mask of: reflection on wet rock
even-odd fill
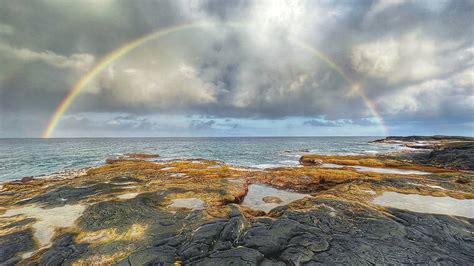
[[[403,194],[395,192],[385,192],[380,196],[374,198],[373,203],[384,206],[408,210],[418,212],[440,214],[462,216],[470,218],[474,218],[474,199],[464,199],[462,200],[449,197],[440,197],[426,196],[414,194]]]
[[[242,204],[251,208],[268,212],[274,208],[280,206],[286,205],[291,202],[303,198],[307,195],[303,194],[274,188],[264,185],[254,184],[250,185],[246,196]]]

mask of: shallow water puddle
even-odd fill
[[[328,163],[324,163],[320,165],[319,166],[319,167],[324,168],[342,168],[346,166],[335,164]]]
[[[172,177],[185,177],[189,176],[185,173],[174,173],[169,175]]]
[[[200,199],[196,198],[182,198],[178,199],[173,199],[171,205],[170,203],[169,207],[180,208],[185,208],[193,210],[200,210],[205,209],[206,205],[204,201]]]
[[[66,206],[48,209],[44,209],[39,207],[26,207],[7,210],[2,216],[7,216],[24,215],[30,218],[36,219],[36,222],[33,224],[34,234],[42,247],[46,247],[51,244],[51,240],[54,235],[55,228],[60,228],[69,227],[73,225],[77,218],[81,216],[86,207],[85,205],[66,205]]]
[[[361,166],[343,165],[324,163],[319,166],[319,167],[324,168],[337,168],[350,167],[355,169],[360,172],[373,172],[389,174],[412,174],[423,175],[432,174],[429,172],[414,170],[403,169],[389,168],[383,168],[369,167]]]
[[[404,209],[416,212],[462,216],[470,218],[474,218],[474,199],[467,199],[461,200],[448,197],[440,197],[426,196],[414,194],[405,194],[394,192],[385,192],[380,196],[374,198],[372,202],[379,205],[401,209]]]
[[[308,195],[279,189],[277,189],[269,186],[257,184],[253,184],[248,187],[248,192],[243,201],[242,205],[249,207],[253,209],[260,210],[268,212],[274,208],[285,205],[289,204],[289,203],[303,198]],[[280,200],[276,200],[277,197]]]
[[[141,193],[125,193],[127,194],[122,194],[117,196],[117,198],[122,199],[132,199],[136,197],[136,196],[140,194]]]
[[[442,190],[448,190],[440,186],[436,185],[425,185],[431,188]]]
[[[410,182],[406,183],[408,184],[419,187],[428,187],[439,190],[448,190],[440,186],[436,185],[425,184],[421,184]]]
[[[389,174],[412,174],[423,175],[432,174],[429,172],[427,172],[415,170],[399,169],[391,168],[376,168],[372,167],[356,166],[348,166],[354,168],[358,171],[363,172],[373,172]]]

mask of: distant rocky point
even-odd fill
[[[462,170],[474,170],[474,137],[460,136],[446,136],[437,135],[433,136],[408,136],[404,137],[400,136],[392,136],[372,141],[372,143],[399,144],[409,148],[425,150],[420,152],[412,153],[407,153],[406,156],[420,163]]]
[[[420,148],[425,146],[423,145],[438,144],[448,143],[455,142],[474,142],[474,137],[462,136],[454,136],[436,135],[431,136],[389,136],[385,138],[372,141],[372,143],[377,143],[400,144],[420,144],[417,146],[413,145],[414,148],[418,147]]]

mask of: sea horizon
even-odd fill
[[[242,137],[233,136],[225,137],[91,137],[69,138],[6,138],[0,139],[0,161],[4,162],[0,168],[0,180],[13,180],[28,176],[36,176],[49,175],[57,172],[75,170],[101,165],[108,159],[135,152],[157,154],[161,156],[156,160],[189,159],[201,158],[206,159],[219,160],[232,165],[239,166],[260,168],[283,167],[299,166],[298,158],[306,152],[312,152],[326,154],[358,154],[390,152],[401,148],[395,145],[380,145],[369,143],[373,140],[381,138],[380,136],[264,136]]]
[[[213,266],[242,265],[474,265],[474,43],[473,34],[474,0],[358,0],[339,1],[283,0],[196,1],[176,0],[47,0],[27,1],[2,0],[0,10],[0,231],[0,265],[209,265]]]
[[[44,140],[63,139],[115,139],[119,138],[130,139],[134,139],[147,138],[151,139],[155,138],[160,139],[164,139],[173,138],[177,139],[196,138],[312,138],[339,137],[343,138],[348,137],[374,137],[381,138],[388,137],[411,136],[419,136],[423,137],[438,136],[461,137],[474,137],[474,134],[457,134],[455,135],[449,134],[391,134],[389,135],[262,135],[254,136],[250,135],[236,136],[98,136],[90,137],[86,136],[66,137],[50,137],[46,138],[42,137],[0,137],[0,140],[5,139],[40,139]]]
[[[303,138],[326,137],[378,137],[382,138],[387,136],[381,135],[271,135],[251,136],[244,135],[246,136],[104,136],[88,137],[84,136],[70,137],[50,137],[46,138],[42,137],[1,137],[0,139],[42,139],[46,140],[51,139],[94,139],[123,138],[128,138],[132,139],[139,138]],[[392,136],[405,136],[403,135],[389,135]],[[468,135],[458,135],[461,136],[470,136]],[[426,136],[424,135],[416,135],[419,136]]]

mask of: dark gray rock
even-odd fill
[[[165,193],[143,193],[132,199],[124,201],[107,201],[98,203],[87,208],[79,219],[78,224],[84,229],[92,231],[110,228],[116,228],[120,231],[127,230],[132,224],[146,224],[151,227],[155,226],[166,227],[173,227],[178,228],[183,221],[182,218],[186,216],[186,213],[177,213],[176,215],[169,212],[161,211],[157,208],[167,194],[176,191],[171,190]]]
[[[372,141],[375,143],[395,143],[399,141],[403,142],[405,146],[413,148],[424,149],[428,149],[420,152],[403,154],[397,157],[407,157],[416,161],[419,163],[448,168],[466,170],[474,170],[474,137],[452,136],[409,136],[407,137],[394,136]],[[419,143],[419,141],[428,141],[428,143]]]
[[[416,136],[389,136],[383,139],[378,139],[371,142],[376,143],[384,143],[388,142],[389,143],[395,141],[409,142],[426,141],[474,141],[474,137],[460,136],[447,136],[443,135],[425,136],[418,136],[414,135]]]
[[[176,249],[168,246],[163,246],[161,247],[154,247],[139,251],[131,255],[125,259],[117,263],[117,266],[123,266],[146,265],[173,265],[176,260]]]
[[[27,200],[21,201],[16,204],[20,205],[24,205],[33,203],[37,203],[42,205],[43,207],[48,208],[61,207],[67,204],[77,204],[81,200],[95,194],[106,194],[121,191],[121,185],[117,184],[103,183],[98,183],[93,185],[77,187],[67,186],[63,186],[46,193],[39,195]]]
[[[72,264],[73,260],[79,257],[83,254],[88,250],[88,244],[78,244],[74,242],[75,234],[67,233],[60,236],[55,240],[53,245],[42,256],[39,265],[57,265]]]
[[[474,141],[470,142],[465,142],[453,143],[447,144],[428,153],[421,153],[415,155],[415,159],[423,163],[443,167],[465,170],[474,170]]]
[[[201,226],[194,232],[190,241],[186,243],[180,248],[179,253],[179,257],[184,261],[191,261],[202,258],[208,254],[212,250],[213,244],[217,241],[222,230],[225,226],[225,220],[218,220],[218,221],[207,224]]]
[[[431,264],[465,264],[473,261],[474,238],[471,234],[474,228],[472,219],[460,218],[442,215],[425,214],[393,209],[389,209],[390,215],[386,215],[364,205],[337,200],[319,199],[312,202],[318,208],[302,211],[293,211],[283,207],[278,210],[280,218],[260,218],[247,222],[242,216],[236,215],[227,219],[217,219],[202,225],[195,230],[176,235],[161,236],[162,241],[154,242],[161,248],[156,250],[168,250],[166,262],[172,263],[172,258],[180,260],[187,265],[261,265],[340,264],[408,264],[412,263]],[[151,254],[149,250],[133,254],[153,262],[165,256],[162,251]]]
[[[276,209],[269,214],[273,217],[264,217],[247,220],[235,207],[227,218],[205,220],[201,211],[185,211],[174,214],[156,208],[167,194],[150,193],[142,194],[131,200],[102,202],[88,207],[79,221],[79,227],[91,231],[109,228],[125,230],[135,223],[147,224],[148,228],[142,239],[132,241],[115,241],[95,247],[75,244],[73,234],[66,234],[55,239],[52,247],[43,254],[39,264],[66,264],[78,256],[87,256],[92,253],[106,254],[134,245],[136,251],[121,261],[118,265],[171,265],[178,260],[187,265],[248,265],[353,264],[457,264],[466,265],[474,261],[473,219],[440,215],[418,213],[388,208],[386,214],[363,204],[333,199],[314,199],[309,202],[315,207],[303,210],[291,210],[284,206]],[[9,236],[7,241],[0,239],[3,248],[2,259],[12,261],[17,252],[29,249],[11,240],[16,239],[21,242],[32,243],[31,233],[24,232],[17,236]]]
[[[244,247],[238,247],[223,251],[218,251],[209,255],[209,256],[202,259],[192,264],[197,265],[206,265],[210,266],[214,265],[218,266],[225,265],[257,265],[263,260],[264,256],[259,252],[253,249],[248,248]]]
[[[12,265],[17,263],[20,259],[17,255],[18,253],[32,251],[35,247],[35,243],[33,239],[33,232],[29,229],[9,234],[0,236],[0,265]]]
[[[299,222],[286,218],[282,218],[275,221],[271,221],[266,219],[259,221],[248,230],[244,236],[242,241],[244,246],[256,249],[267,257],[274,257],[279,255],[287,246],[290,239],[294,236],[306,233],[304,227]]]
[[[0,227],[0,231],[1,230],[12,228],[19,226],[22,226],[27,225],[35,221],[35,219],[31,218],[28,218],[14,222],[11,223],[4,226]]]

